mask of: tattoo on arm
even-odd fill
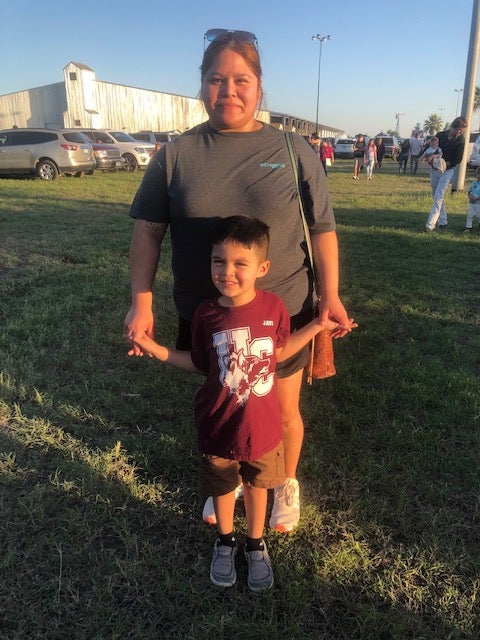
[[[148,231],[157,236],[161,239],[163,238],[165,231],[165,226],[163,223],[159,223],[150,221],[145,221],[145,226]]]

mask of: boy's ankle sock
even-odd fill
[[[220,541],[221,545],[233,547],[237,546],[236,545],[236,541],[235,536],[233,530],[231,533],[227,534],[218,534],[218,537]]]
[[[251,538],[247,536],[246,541],[246,550],[247,552],[260,550],[260,551],[264,549],[264,545],[263,538]]]

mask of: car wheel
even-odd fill
[[[134,172],[138,169],[138,164],[136,158],[131,154],[127,153],[122,156],[125,160],[125,171],[130,172]]]
[[[59,173],[57,168],[54,162],[46,159],[41,159],[37,165],[36,170],[37,176],[43,180],[49,181],[54,180],[58,177]]]

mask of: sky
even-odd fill
[[[360,132],[371,136],[396,127],[398,117],[400,136],[407,137],[416,125],[435,113],[448,123],[461,111],[474,0],[368,0],[300,0],[245,0],[238,2],[211,0],[140,0],[137,4],[131,0],[85,0],[47,5],[36,0],[0,1],[0,22],[3,28],[0,43],[0,95],[63,81],[63,68],[72,60],[93,68],[97,80],[197,98],[199,89],[199,68],[203,52],[205,30],[212,28],[242,29],[256,33],[263,69],[263,83],[267,109],[316,121],[318,71],[320,66],[319,122],[343,130],[350,136]],[[332,36],[320,48],[319,40],[311,40],[315,34]],[[479,112],[473,116],[472,129],[479,129]]]

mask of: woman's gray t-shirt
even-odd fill
[[[200,301],[218,295],[210,277],[210,240],[216,220],[233,215],[244,215],[258,218],[270,226],[270,271],[259,283],[260,288],[271,291],[281,296],[291,316],[312,306],[312,282],[308,275],[308,262],[294,176],[284,134],[270,125],[264,125],[259,131],[218,133],[205,123],[186,132],[174,141],[165,145],[151,160],[130,209],[131,217],[170,225],[174,282],[173,296],[179,315],[189,321]],[[295,143],[308,224],[312,234],[335,230],[335,222],[324,171],[318,157],[302,137],[296,134]]]

